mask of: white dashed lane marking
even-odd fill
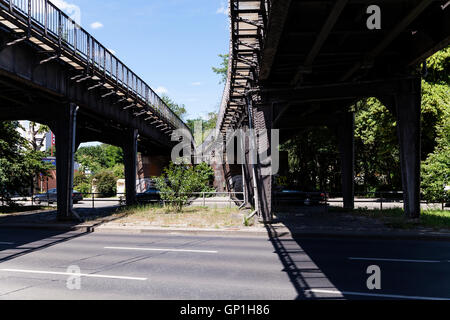
[[[39,274],[50,275],[73,276],[75,276],[93,278],[101,278],[112,279],[127,280],[142,281],[146,281],[148,278],[135,277],[121,276],[110,275],[92,274],[73,273],[61,272],[44,271],[34,270],[30,270],[10,269],[0,269],[0,272],[15,273]]]
[[[142,248],[122,247],[106,247],[103,249],[117,250],[138,251],[149,251],[170,252],[174,252],[195,253],[216,254],[218,253],[218,251],[198,250],[177,249],[156,248]]]

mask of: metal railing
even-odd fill
[[[403,192],[393,191],[387,191],[383,192],[356,192],[354,202],[356,207],[363,204],[367,205],[374,209],[379,208],[381,212],[386,209],[397,208],[397,207],[402,208],[404,203]],[[343,205],[343,195],[340,193],[324,193],[328,196],[319,204],[332,206],[335,205]],[[275,197],[275,205],[280,205],[283,203],[299,205],[305,204],[305,197],[285,196],[287,197]],[[444,211],[450,204],[450,199],[443,198],[439,201],[431,201],[423,200],[419,203],[424,206],[437,208],[438,207]]]
[[[232,208],[233,204],[242,207],[245,203],[245,194],[242,192],[195,192],[191,193],[187,193],[188,198],[187,200],[188,204],[196,204],[205,207],[210,204],[218,204],[227,205]],[[73,205],[79,207],[89,209],[95,209],[97,203],[97,209],[99,203],[103,203],[103,207],[109,207],[109,202],[113,206],[126,206],[126,193],[118,193],[116,196],[107,198],[103,197],[101,193],[82,193],[83,198]],[[10,201],[19,205],[26,206],[53,205],[57,206],[57,201],[54,194],[46,193],[39,194],[33,194],[29,196],[15,197]],[[139,201],[140,204],[158,204],[165,205],[169,203],[169,201],[155,199],[151,200],[144,200]],[[0,203],[3,207],[7,202],[0,200]],[[216,197],[222,197],[227,199],[221,199]]]
[[[164,120],[177,129],[186,129],[190,132],[187,126],[140,77],[133,72],[110,51],[68,16],[48,0],[0,0],[0,6],[3,16],[14,24],[21,23],[26,34],[25,38],[36,37],[57,50],[57,55],[52,58],[65,56],[77,63],[85,70],[85,76],[96,76],[104,80],[114,89],[114,93],[121,92],[123,96],[134,100],[136,105],[141,104],[150,113]]]

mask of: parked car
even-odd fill
[[[137,202],[142,204],[143,203],[153,203],[161,201],[160,191],[156,188],[155,187],[151,187],[146,190],[146,191],[142,193],[138,193],[136,196]]]
[[[308,206],[311,205],[317,205],[326,204],[329,197],[327,193],[323,192],[305,192],[292,189],[280,189],[275,192],[275,197],[277,201],[282,201],[291,204],[303,204]]]
[[[36,204],[45,203],[51,204],[53,203],[57,203],[57,189],[55,188],[56,189],[51,189],[46,193],[41,194],[34,196],[33,200]],[[76,204],[83,200],[83,194],[77,191],[73,191],[73,203]]]

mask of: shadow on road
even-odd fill
[[[353,291],[360,292],[368,292],[366,285],[367,276],[363,268],[357,269],[349,263],[347,253],[355,248],[352,240],[341,240],[322,238],[294,238],[280,234],[280,225],[285,226],[292,234],[300,230],[327,229],[344,224],[358,226],[360,221],[348,219],[330,212],[324,206],[308,207],[301,206],[280,214],[273,225],[266,225],[267,230],[270,240],[284,267],[283,271],[287,273],[291,282],[297,291],[299,300],[310,299],[319,300],[354,299],[367,299],[363,297],[347,296],[343,292]]]
[[[85,221],[92,221],[88,223],[84,222],[57,222],[57,211],[33,212],[23,212],[11,215],[0,215],[0,263],[12,260],[21,256],[51,247],[91,233],[90,228],[97,226],[107,221],[110,222],[121,217],[114,217],[117,208],[113,207],[106,207],[97,209],[88,209],[80,208],[76,209],[77,214]],[[76,231],[81,226],[87,226],[80,231]]]
[[[84,236],[91,232],[75,232],[40,230],[27,233],[27,229],[2,229],[0,226],[0,264],[20,257],[31,253],[46,249],[53,246]]]

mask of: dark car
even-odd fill
[[[153,187],[151,187],[142,193],[138,193],[136,196],[137,202],[140,203],[156,203],[160,201],[161,201],[160,191],[157,189]]]
[[[275,196],[276,200],[282,202],[286,202],[290,204],[301,204],[309,206],[310,205],[319,205],[326,204],[329,197],[327,193],[323,192],[306,192],[290,189],[282,189],[275,192]]]
[[[33,200],[36,204],[45,203],[51,204],[53,203],[57,203],[57,189],[51,189],[46,193],[45,193],[34,196]],[[73,191],[73,203],[76,204],[83,200],[83,194],[77,191]]]

